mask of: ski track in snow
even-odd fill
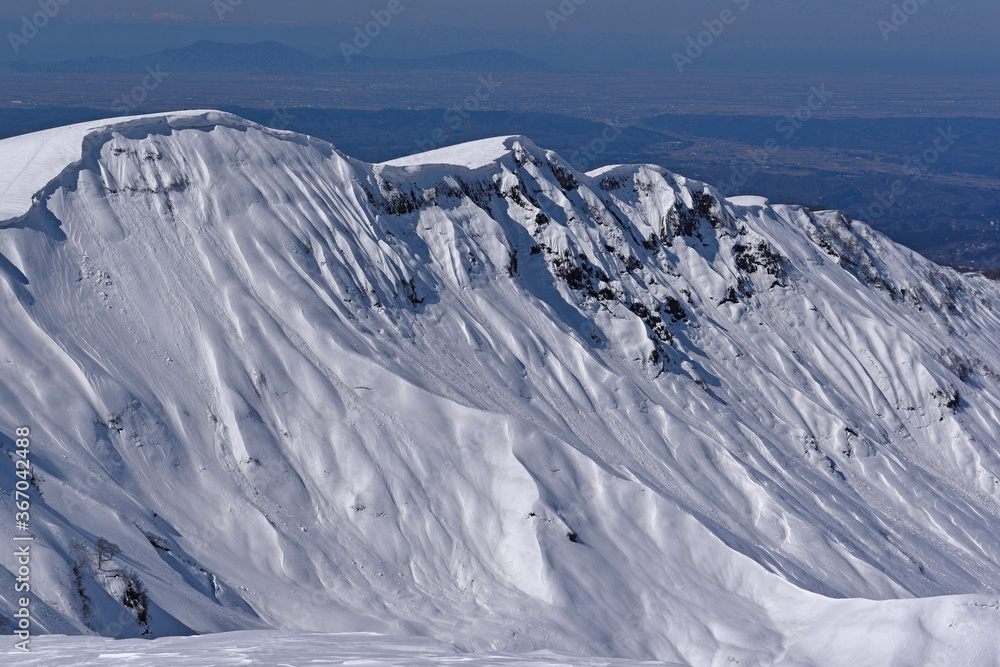
[[[0,141],[0,444],[10,453],[16,426],[30,425],[41,494],[32,492],[34,626],[36,654],[0,653],[19,664],[192,664],[303,664],[627,664],[598,656],[699,665],[1000,665],[1000,319],[996,284],[942,269],[833,210],[815,212],[754,197],[723,199],[711,187],[651,166],[612,166],[583,175],[524,137],[499,137],[376,165],[351,160],[320,140],[268,129],[221,112],[196,111],[84,124]],[[92,545],[100,535],[123,547],[109,570],[84,569],[89,615],[71,578],[76,542]],[[148,629],[120,601],[122,568],[138,572],[151,599]],[[11,623],[14,558],[0,554],[0,615]],[[14,534],[13,464],[1,476],[4,534]]]

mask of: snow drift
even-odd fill
[[[720,197],[713,188],[652,166],[614,166],[583,174],[522,136],[497,138],[376,165],[349,159],[329,144],[215,112],[187,112],[88,124],[0,141],[0,441],[10,453],[18,425],[32,428],[34,467],[32,584],[36,630],[137,637],[269,628],[427,636],[470,651],[555,651],[709,665],[999,664],[1000,638],[1000,293],[992,282],[937,267],[837,212]],[[139,576],[150,597],[145,624],[122,601],[124,572]],[[0,614],[14,610],[12,552],[0,556]],[[13,464],[2,476],[4,533],[14,533]],[[87,560],[100,536],[123,550],[100,569]]]

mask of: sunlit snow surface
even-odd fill
[[[108,121],[91,121],[5,139],[3,143],[3,158],[0,162],[0,222],[21,216],[29,210],[33,196],[40,191],[66,168],[79,162],[86,149],[83,142],[89,135],[108,125]],[[116,119],[114,124],[123,128],[139,119],[146,128],[159,124],[180,129],[189,121],[196,126],[202,124],[207,120],[214,122],[225,122],[229,115],[207,111],[186,111],[151,118],[141,116]]]
[[[232,635],[163,640],[171,635],[282,628],[279,642],[335,644],[344,637],[305,638],[294,631],[434,637],[442,645],[379,638],[359,649],[384,655],[401,641],[429,652],[565,653],[707,665],[998,665],[1000,650],[1000,291],[992,281],[939,268],[842,215],[746,198],[723,200],[713,188],[651,166],[613,166],[585,175],[523,137],[503,137],[376,166],[349,159],[328,144],[214,112],[191,112],[105,123],[0,141],[0,352],[0,445],[10,453],[16,426],[30,425],[41,494],[31,490],[33,627],[38,632],[138,637],[145,629],[122,603],[121,569],[135,569],[150,593],[148,651],[181,644],[207,651]],[[73,583],[74,543],[92,546],[100,535],[122,546],[119,558]],[[11,548],[0,550],[0,615],[10,628],[16,563]],[[0,470],[0,535],[14,534],[13,465]],[[95,638],[41,638],[35,646],[85,646]],[[275,635],[249,634],[239,641],[269,643]]]
[[[417,167],[436,164],[452,166],[460,166],[470,169],[474,169],[488,165],[504,156],[509,154],[514,141],[524,140],[524,137],[495,137],[437,149],[418,154],[389,161],[383,164],[390,166],[403,167]]]
[[[499,652],[474,652],[422,637],[397,637],[372,634],[328,634],[272,631],[241,631],[189,637],[169,637],[152,640],[114,640],[109,638],[48,635],[33,639],[30,653],[12,649],[9,643],[0,648],[1,664],[44,667],[71,665],[106,665],[110,667],[222,667],[236,665],[304,667],[308,665],[394,666],[407,667],[462,665],[492,667],[518,666],[559,667],[677,667],[688,663],[586,657],[569,653],[544,650],[518,654]],[[1000,600],[990,608],[968,600],[921,605],[930,612],[914,615],[912,606],[854,601],[814,609],[796,608],[803,629],[780,656],[764,661],[722,654],[712,661],[696,661],[691,665],[748,665],[784,667],[932,666],[937,667],[988,667],[998,664],[995,615],[1000,611]]]
[[[244,665],[256,665],[262,667],[304,667],[314,665],[349,665],[353,667],[477,667],[671,667],[677,663],[588,658],[575,655],[541,651],[523,655],[496,653],[467,653],[442,643],[427,639],[358,634],[329,635],[306,633],[255,632],[243,631],[195,637],[165,638],[152,641],[50,636],[38,640],[30,655],[7,654],[0,652],[4,664],[45,667],[77,665],[106,665],[110,667],[220,667]]]

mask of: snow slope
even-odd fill
[[[836,212],[813,212],[756,198],[722,200],[713,188],[651,166],[617,166],[584,175],[523,137],[499,138],[377,165],[351,160],[327,144],[213,111],[118,120],[0,142],[5,167],[0,183],[0,358],[0,434],[10,451],[16,426],[30,425],[41,493],[32,492],[34,614],[38,631],[132,637],[275,628],[329,633],[360,632],[431,637],[464,651],[559,652],[705,665],[998,664],[1000,653],[1000,317],[995,283],[941,269]],[[124,568],[138,572],[151,599],[148,626],[121,602]],[[72,563],[102,536],[123,547],[114,563],[73,576]],[[13,555],[0,554],[0,614],[13,613]],[[13,464],[3,472],[0,525],[13,534]]]
[[[71,638],[52,636],[39,639],[29,656],[0,653],[18,665],[48,667],[87,664],[107,664],[112,661],[116,667],[221,667],[251,664],[265,666],[292,665],[363,665],[367,667],[474,665],[478,667],[608,667],[672,667],[669,663],[596,658],[546,651],[518,654],[461,652],[451,646],[425,638],[409,637],[388,637],[370,634],[326,634],[243,631],[192,637],[174,637],[155,640],[114,640],[92,637]]]

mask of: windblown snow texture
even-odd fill
[[[329,144],[215,112],[185,112],[76,126],[0,142],[0,431],[9,452],[17,426],[31,426],[39,492],[32,490],[34,614],[37,631],[148,637],[264,628],[427,636],[470,651],[555,651],[703,665],[998,665],[1000,635],[1000,293],[992,282],[937,267],[842,214],[719,196],[713,188],[652,166],[615,166],[584,174],[523,137],[502,137],[372,166],[343,156]],[[149,593],[148,623],[121,602],[126,570],[134,570]],[[123,549],[110,564],[72,569],[101,536]],[[12,551],[0,554],[0,614],[14,610]],[[1,523],[12,535],[14,468],[4,466]]]

